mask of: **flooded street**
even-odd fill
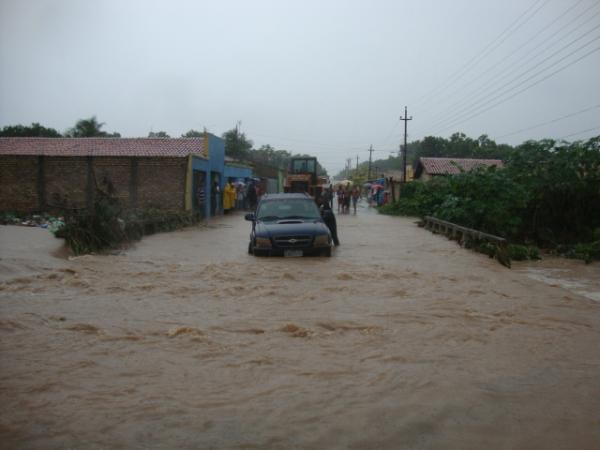
[[[148,237],[121,254],[65,258],[58,240],[40,228],[0,227],[0,404],[0,448],[13,449],[176,449],[309,449],[332,448],[371,449],[596,449],[600,440],[600,265],[563,260],[516,264],[512,270],[415,226],[414,219],[381,216],[360,207],[357,215],[337,216],[341,243],[331,258],[256,258],[246,253],[250,225],[241,215],[225,216],[204,226]]]

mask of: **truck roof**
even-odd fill
[[[306,193],[274,193],[272,194],[264,194],[262,198],[263,199],[275,200],[292,199],[311,199],[311,197]]]

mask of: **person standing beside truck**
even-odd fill
[[[333,241],[336,247],[340,245],[337,230],[337,225],[334,213],[328,201],[321,196],[317,198],[316,202],[318,206],[321,213],[322,218],[326,225],[329,229],[331,233]]]
[[[356,186],[352,189],[351,196],[354,213],[355,215],[356,213],[357,203],[360,197],[360,191],[358,187]]]

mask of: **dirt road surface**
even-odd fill
[[[511,270],[417,227],[412,219],[381,216],[362,208],[357,215],[338,216],[341,244],[331,258],[254,258],[246,253],[249,224],[239,215],[224,217],[203,226],[149,237],[121,253],[66,258],[58,242],[46,230],[0,226],[0,448],[21,449],[326,449],[598,449],[600,443],[600,266],[558,259],[519,265]]]

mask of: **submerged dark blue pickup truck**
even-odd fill
[[[313,199],[309,195],[296,193],[292,194],[267,194],[262,197],[257,207],[255,214],[248,214],[244,217],[252,223],[248,252],[257,256],[272,255],[292,256],[319,255],[331,256],[333,242],[332,235]]]

